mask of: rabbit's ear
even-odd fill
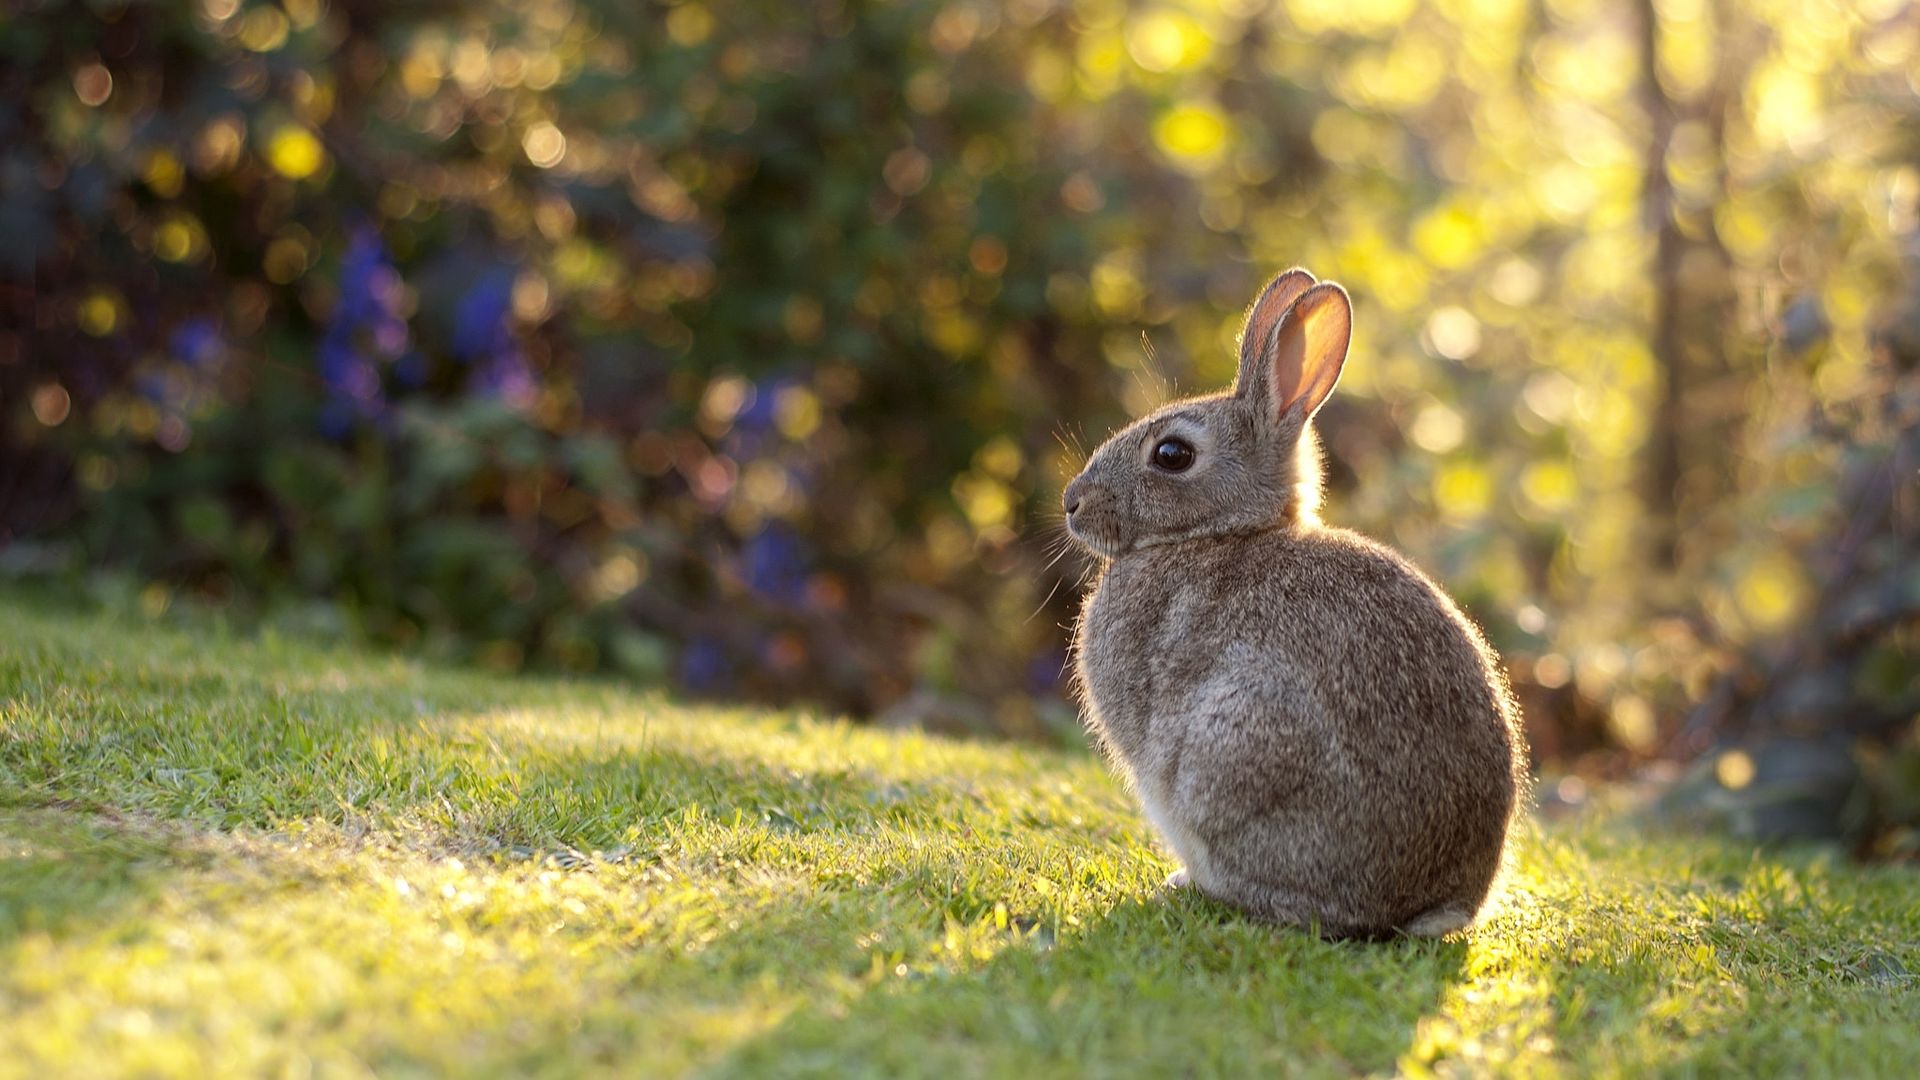
[[[1273,415],[1276,419],[1296,415],[1303,420],[1313,417],[1331,392],[1340,376],[1350,346],[1352,315],[1350,298],[1341,286],[1330,281],[1307,288],[1288,308],[1275,332],[1268,371]]]
[[[1241,337],[1236,392],[1245,398],[1265,394],[1269,388],[1268,370],[1274,331],[1283,316],[1300,295],[1315,283],[1315,278],[1303,268],[1294,268],[1281,273],[1272,280],[1249,308]]]

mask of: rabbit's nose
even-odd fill
[[[1066,513],[1070,516],[1078,510],[1082,503],[1082,496],[1084,492],[1084,477],[1078,477],[1067,486],[1063,493],[1063,505]]]

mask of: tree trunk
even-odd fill
[[[1641,201],[1644,224],[1657,238],[1652,275],[1653,301],[1650,348],[1660,376],[1645,460],[1646,501],[1652,525],[1651,558],[1657,569],[1670,572],[1678,568],[1679,488],[1685,463],[1682,442],[1682,410],[1687,384],[1681,310],[1684,286],[1681,274],[1686,242],[1679,229],[1667,160],[1678,118],[1676,107],[1660,81],[1658,69],[1658,17],[1653,0],[1633,0],[1638,21],[1640,69],[1639,96],[1650,129],[1644,159]]]

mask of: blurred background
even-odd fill
[[[134,601],[156,618],[188,607],[505,669],[601,672],[699,695],[804,703],[890,725],[1078,742],[1063,650],[1088,563],[1060,546],[1058,491],[1106,432],[1175,395],[1226,385],[1243,307],[1274,272],[1299,263],[1347,285],[1359,302],[1354,357],[1321,426],[1331,452],[1329,518],[1398,545],[1452,589],[1504,654],[1526,711],[1546,808],[1580,802],[1595,779],[1668,778],[1667,805],[1758,835],[1834,835],[1878,857],[1920,853],[1920,10],[1903,0],[1006,0],[384,0],[7,0],[0,31],[0,569]]]

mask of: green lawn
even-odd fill
[[[1164,1075],[1485,1072],[1912,1076],[1919,1051],[1920,879],[1910,869],[1861,869],[1817,852],[1763,855],[1694,838],[1648,837],[1605,822],[1528,829],[1501,913],[1462,941],[1349,944],[1252,925],[1203,901],[1156,892],[1168,867],[1124,793],[1090,756],[888,734],[787,713],[691,706],[606,685],[493,676],[70,609],[0,593],[0,1076],[481,1074]]]

